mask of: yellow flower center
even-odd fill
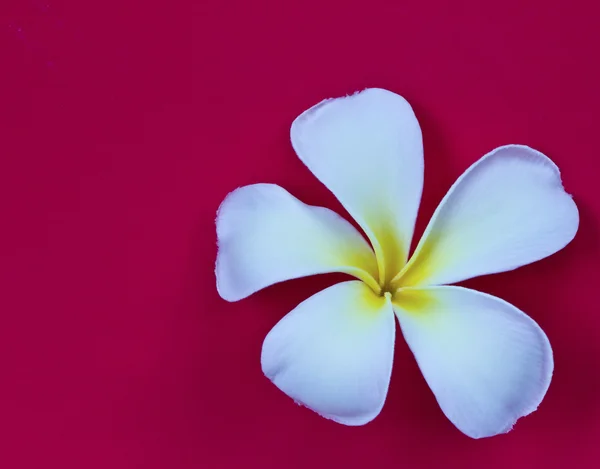
[[[377,261],[377,272],[365,272],[358,277],[368,285],[377,297],[388,299],[396,304],[401,304],[406,311],[417,311],[427,306],[430,300],[429,296],[425,291],[409,288],[422,285],[424,281],[431,273],[433,266],[428,260],[438,237],[431,233],[426,242],[419,246],[407,262],[407,250],[402,247],[396,237],[388,230],[379,230],[377,240],[373,245]]]

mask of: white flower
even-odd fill
[[[407,259],[423,185],[423,151],[420,127],[409,104],[400,96],[382,89],[369,89],[349,97],[325,100],[299,116],[291,126],[291,142],[297,154],[314,175],[330,189],[368,236],[369,244],[351,224],[329,209],[306,205],[275,184],[258,184],[239,188],[227,196],[217,214],[218,255],[216,265],[217,288],[222,298],[234,302],[277,282],[327,272],[342,272],[359,279],[336,284],[302,302],[273,328],[264,341],[261,360],[264,373],[287,395],[323,416],[346,425],[363,425],[377,416],[384,405],[391,374],[395,336],[394,314],[423,374],[445,415],[465,434],[476,439],[509,431],[517,419],[534,411],[547,393],[553,370],[552,349],[544,332],[533,320],[511,304],[493,296],[465,288],[446,285],[477,276],[511,270],[549,256],[569,243],[578,229],[578,207],[563,189],[558,168],[548,157],[526,146],[510,145],[498,148],[477,161],[456,181],[435,212],[411,259]]]

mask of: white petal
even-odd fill
[[[362,425],[376,417],[382,409],[387,393],[392,367],[395,331],[394,316],[390,301],[386,298],[377,296],[363,282],[351,281],[338,284],[321,291],[299,305],[282,319],[269,333],[264,341],[261,359],[263,372],[280,389],[297,402],[308,407],[326,418],[348,425]]]
[[[218,250],[216,265],[217,288],[221,296],[228,301],[236,301],[274,283],[309,275],[332,272],[348,273],[376,285],[373,275],[377,276],[376,257],[367,242],[351,224],[329,209],[304,204],[280,187],[272,184],[257,184],[240,188],[228,195],[219,208],[216,222],[217,226]]]
[[[424,376],[445,415],[464,433],[473,438],[487,437],[510,431],[517,419],[534,411],[543,399],[551,380],[553,369],[552,349],[544,332],[530,317],[501,299],[469,289],[451,286],[404,289],[395,295],[394,306],[404,336],[415,357]]]
[[[325,100],[306,111],[295,120],[291,128],[292,145],[300,158],[307,166],[333,193],[364,230],[373,244],[378,258],[382,259],[385,251],[385,261],[380,263],[380,269],[385,265],[385,277],[390,279],[405,265],[423,185],[423,152],[421,130],[412,109],[406,100],[397,94],[381,89],[368,89],[362,92],[343,98]],[[384,276],[380,270],[380,279]]]
[[[459,178],[439,205],[404,273],[399,276],[399,285],[430,285],[452,283],[476,276],[510,270],[546,257],[561,249],[573,239],[577,230],[579,219],[577,207],[569,194],[564,191],[557,166],[543,154],[526,146],[510,145],[498,148],[485,156],[473,165]]]

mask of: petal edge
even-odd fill
[[[458,282],[473,277],[511,270],[547,257],[566,246],[575,237],[579,222],[577,206],[570,195],[564,191],[558,168],[549,158],[534,149],[521,145],[507,145],[493,150],[472,165],[452,186],[435,211],[410,261],[394,281],[397,285],[410,286],[440,285]]]
[[[533,319],[509,303],[496,297],[466,288],[453,286],[407,288],[414,293],[426,295],[429,299],[418,312],[405,309],[401,303],[394,306],[403,334],[443,412],[460,431],[473,438],[489,437],[510,431],[517,420],[535,411],[545,396],[551,381],[554,366],[552,349],[546,335]]]
[[[375,88],[370,88],[346,97],[327,99],[309,109],[296,118],[291,127],[291,142],[298,156],[309,169],[336,197],[369,237],[379,261],[379,278],[390,280],[406,263],[423,186],[423,146],[420,126],[410,105],[403,97],[387,90]]]
[[[310,297],[285,316],[274,326],[265,339],[261,355],[261,363],[264,374],[282,391],[299,403],[327,418],[343,424],[352,426],[363,425],[374,419],[380,412],[385,402],[392,369],[395,334],[394,316],[389,300],[375,295],[363,282],[350,281],[334,285]]]

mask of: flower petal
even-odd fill
[[[309,298],[284,317],[269,333],[264,341],[261,359],[263,372],[281,390],[297,402],[310,408],[322,416],[347,425],[362,425],[374,419],[382,409],[386,396],[391,374],[395,333],[394,316],[389,299],[377,295],[363,283],[358,281],[349,281],[332,286]]]
[[[543,399],[551,380],[553,369],[552,349],[544,332],[531,318],[510,304],[496,297],[461,287],[443,286],[402,289],[394,299],[394,307],[404,336],[415,357],[424,376],[445,415],[464,433],[473,438],[487,437],[510,431],[517,419],[534,411]]]
[[[436,210],[413,256],[401,274],[397,278],[398,284],[403,286],[447,284],[482,275],[511,270],[546,257],[561,249],[573,239],[578,228],[579,218],[577,207],[569,194],[564,191],[557,166],[543,154],[526,146],[510,145],[495,149],[471,166],[454,184]]]
[[[304,204],[280,187],[273,184],[256,184],[238,189],[228,195],[219,208],[216,221],[219,246],[216,265],[217,288],[221,297],[229,301],[236,301],[274,283],[309,275],[332,272],[348,273],[367,282],[374,288],[378,288],[373,276],[377,273],[375,256],[367,242],[351,224],[329,209]]]
[[[325,100],[301,114],[293,123],[291,129],[292,145],[300,158],[320,181],[329,188],[366,233],[374,247],[380,263],[380,278],[391,279],[405,265],[409,248],[423,185],[423,152],[421,130],[411,107],[405,99],[394,93],[381,89],[368,89],[362,92],[342,98]]]

